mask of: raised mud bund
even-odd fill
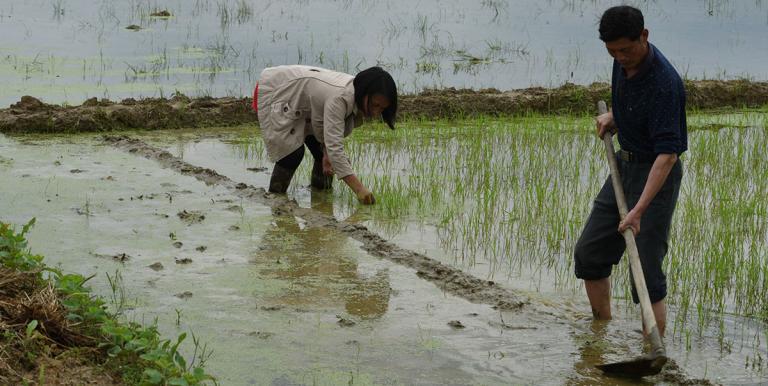
[[[384,239],[362,225],[338,221],[333,216],[325,214],[313,209],[300,207],[295,201],[283,196],[267,193],[264,189],[237,182],[210,169],[192,165],[166,151],[149,145],[140,140],[124,136],[104,136],[105,143],[132,154],[156,161],[163,167],[194,178],[208,185],[217,185],[226,189],[236,196],[271,208],[273,215],[280,216],[296,216],[302,218],[308,227],[319,227],[332,228],[362,243],[361,248],[370,254],[413,269],[419,277],[431,282],[444,292],[463,298],[474,303],[487,304],[500,311],[531,312],[541,317],[554,320],[558,323],[574,324],[574,316],[580,313],[565,305],[554,305],[536,301],[504,288],[493,282],[479,279],[458,269],[449,267],[426,256],[400,247]],[[713,383],[705,379],[691,379],[672,359],[656,379],[665,384],[690,385],[709,385]],[[519,327],[504,324],[503,319],[500,328],[513,330]],[[450,325],[454,328],[463,328]]]
[[[227,126],[255,123],[258,116],[251,110],[251,98],[203,98],[193,99],[179,94],[169,99],[165,98],[136,100],[131,98],[118,102],[91,98],[79,106],[62,106],[47,104],[31,96],[26,96],[6,109],[0,109],[0,132],[15,133],[93,132],[137,129],[146,130]],[[451,89],[425,91],[419,94],[399,96],[399,117],[428,119],[482,116],[512,116],[532,113],[547,114],[593,114],[596,101],[610,99],[609,84],[595,83],[588,86],[569,84],[554,89],[534,88],[505,91],[490,89],[476,91]],[[705,109],[759,107],[768,104],[768,82],[752,82],[745,80],[730,81],[687,81],[686,86],[688,94],[687,105],[689,109]]]

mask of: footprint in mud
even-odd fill
[[[76,169],[72,169],[71,168],[70,173],[75,174],[86,172],[86,170]]]
[[[172,244],[175,248],[181,248],[183,245],[183,243],[179,241],[177,241]]]
[[[132,257],[131,256],[125,253],[119,253],[112,255],[99,254],[91,252],[90,253],[90,254],[96,257],[102,258],[106,258],[116,260],[114,261],[124,262],[130,259]]]
[[[462,329],[466,328],[462,323],[461,321],[457,320],[452,320],[447,323],[447,325],[456,330]]]
[[[192,263],[192,259],[190,258],[180,258],[182,259],[176,258],[175,261],[176,264],[188,264]]]
[[[119,253],[111,257],[117,261],[124,262],[130,258],[130,256],[125,253]]]
[[[196,249],[195,247],[196,251],[200,252],[204,252],[206,251],[208,247],[206,246],[198,246]]]
[[[190,211],[184,210],[177,213],[177,216],[184,222],[190,225],[202,222],[206,217],[199,211]]]
[[[175,294],[174,296],[181,299],[188,299],[192,297],[193,295],[193,293],[189,291],[185,291],[185,292]]]
[[[356,322],[350,319],[342,317],[343,316],[337,315],[336,316],[338,319],[337,324],[342,327],[351,327],[356,325]]]
[[[274,336],[275,334],[270,332],[254,331],[247,334],[251,336],[261,339],[268,339]]]
[[[227,229],[230,231],[239,231],[240,229],[240,227],[236,225],[232,225]]]
[[[263,306],[262,305],[261,310],[268,311],[278,311],[283,309],[284,307],[285,306],[277,305],[274,305],[270,306]]]
[[[156,198],[157,196],[157,194],[153,193],[151,194],[142,195],[136,196],[132,196],[131,195],[130,200],[134,200],[134,199],[138,200],[142,200],[147,199],[152,200]]]
[[[113,176],[109,175],[111,176],[102,177],[101,180],[108,181],[114,181],[116,180]]]
[[[194,193],[193,191],[186,189],[184,190],[176,190],[170,191],[167,193],[176,194],[190,194]]]
[[[491,327],[498,328],[505,330],[533,330],[537,329],[537,327],[531,326],[517,326],[508,324],[502,321],[502,322],[491,321],[488,323]]]
[[[156,262],[148,266],[150,268],[154,270],[155,271],[159,271],[165,268],[164,267],[161,262]]]
[[[78,215],[90,216],[93,214],[90,209],[90,207],[77,207],[71,209]]]

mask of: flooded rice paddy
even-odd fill
[[[666,265],[670,283],[667,349],[673,361],[660,376],[639,381],[605,378],[593,365],[639,356],[643,350],[638,311],[629,301],[626,266],[621,265],[615,276],[616,319],[608,323],[593,323],[583,290],[573,276],[571,253],[594,196],[608,173],[599,143],[591,133],[591,118],[526,116],[517,118],[403,122],[394,133],[373,124],[355,132],[346,145],[358,174],[377,196],[377,205],[363,208],[338,181],[332,193],[310,191],[308,161],[298,171],[288,197],[296,204],[263,194],[271,171],[256,126],[188,131],[134,132],[145,152],[94,135],[0,136],[0,211],[3,221],[19,225],[37,217],[29,245],[50,264],[88,276],[97,293],[113,300],[130,320],[157,324],[166,337],[192,331],[200,345],[185,344],[186,356],[203,354],[208,370],[224,385],[336,385],[340,384],[467,385],[763,384],[768,382],[768,274],[766,266],[768,227],[768,181],[766,112],[745,110],[722,114],[690,115],[690,150],[683,158],[685,174]],[[34,0],[0,3],[0,82],[0,105],[30,94],[48,103],[79,104],[91,97],[249,96],[261,68],[286,63],[310,64],[352,73],[379,64],[392,73],[403,93],[434,87],[514,88],[608,81],[610,61],[595,33],[598,15],[616,1],[364,1],[131,0],[113,1]],[[767,79],[764,45],[768,30],[768,8],[763,1],[634,2],[646,15],[651,38],[687,79]],[[116,290],[109,283],[114,277],[122,278]],[[151,16],[166,9],[171,16]]]
[[[20,224],[38,217],[29,239],[34,251],[47,256],[48,263],[96,277],[91,281],[101,295],[114,296],[105,274],[121,273],[128,318],[149,323],[156,319],[163,333],[171,336],[191,330],[212,353],[206,367],[224,384],[615,384],[619,381],[601,376],[593,366],[642,354],[639,315],[628,303],[624,268],[615,275],[618,317],[608,324],[592,323],[588,304],[572,274],[571,251],[594,194],[607,173],[598,144],[589,130],[590,119],[529,117],[498,120],[406,123],[409,128],[392,132],[373,125],[357,132],[347,144],[359,175],[377,195],[377,205],[361,208],[338,182],[333,193],[310,191],[306,164],[297,174],[288,196],[311,212],[338,219],[341,225],[325,224],[285,211],[268,196],[246,196],[234,183],[266,187],[271,166],[266,160],[256,127],[188,132],[131,133],[152,148],[169,151],[183,165],[173,167],[103,141],[101,137],[84,135],[0,137],[1,210],[5,221]],[[765,161],[759,152],[766,147],[765,113],[692,116],[691,152],[684,157],[686,172],[667,264],[670,286],[670,327],[666,343],[674,364],[645,384],[759,383],[766,381],[766,246]],[[364,227],[401,247],[511,291],[526,303],[520,308],[496,309],[495,299],[471,296],[426,279],[430,273],[394,258],[383,258],[345,230],[346,224]],[[231,185],[194,177],[188,164],[214,170],[232,181]]]
[[[10,104],[26,93],[49,103],[79,104],[89,97],[110,98],[170,96],[178,91],[190,96],[249,96],[260,71],[267,66],[290,63],[310,64],[352,73],[377,64],[390,70],[402,91],[413,92],[436,87],[513,89],[534,86],[554,87],[569,82],[584,84],[609,80],[611,63],[597,35],[597,20],[604,9],[620,1],[537,0],[425,1],[315,0],[264,1],[232,0],[86,0],[33,0],[21,2],[6,1],[0,4],[0,32],[5,39],[0,44],[0,105]],[[644,12],[651,39],[687,79],[768,79],[766,42],[768,34],[768,6],[762,1],[684,0],[669,2],[631,1]],[[165,10],[170,16],[151,16]]]

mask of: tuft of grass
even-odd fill
[[[108,277],[118,308],[117,312],[110,312],[105,301],[94,295],[86,284],[89,279],[77,274],[66,273],[44,265],[43,257],[30,252],[25,236],[36,222],[34,218],[17,233],[11,225],[0,222],[0,272],[3,278],[14,277],[9,283],[16,283],[18,297],[3,298],[0,315],[0,325],[7,327],[2,337],[5,352],[26,370],[38,368],[39,380],[45,377],[45,368],[37,366],[37,359],[49,355],[55,350],[64,350],[77,357],[82,352],[99,352],[91,362],[94,366],[122,376],[125,383],[151,385],[191,385],[216,384],[216,380],[203,369],[212,352],[193,335],[194,355],[188,360],[178,350],[188,335],[184,332],[174,340],[162,339],[155,324],[147,326],[119,320],[124,295],[119,274]],[[13,380],[4,374],[0,373],[0,379]],[[10,374],[23,373],[23,368]]]

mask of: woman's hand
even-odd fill
[[[373,194],[366,188],[361,188],[363,189],[357,192],[356,193],[359,202],[364,205],[370,205],[375,204],[375,198]]]
[[[354,174],[346,176],[342,179],[352,190],[356,195],[360,203],[366,205],[371,205],[375,203],[375,198],[372,193],[366,188]]]

